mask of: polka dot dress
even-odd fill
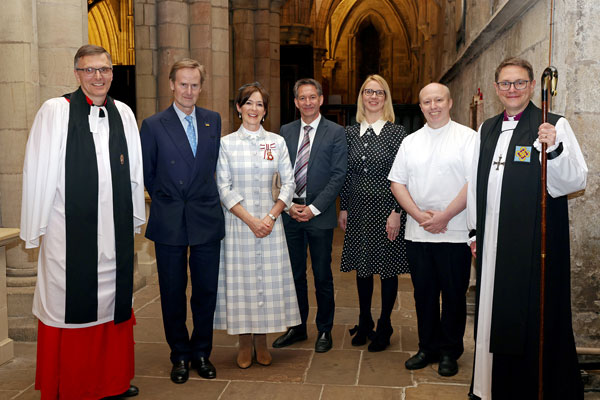
[[[346,272],[356,270],[359,277],[364,278],[378,273],[383,280],[402,273],[408,273],[404,232],[406,221],[406,213],[402,210],[400,234],[393,242],[388,239],[385,227],[390,212],[399,206],[390,190],[390,183],[387,178],[401,143],[407,134],[403,126],[386,122],[378,136],[369,128],[361,138],[360,133],[360,123],[346,128],[348,147],[348,169],[345,183],[341,192],[341,209],[348,212],[347,228],[345,233],[341,264],[341,271]]]

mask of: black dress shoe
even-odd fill
[[[419,349],[418,353],[413,356],[406,361],[405,364],[406,369],[415,370],[424,368],[431,363],[437,361],[439,357],[434,357],[427,354],[420,350]]]
[[[458,365],[455,359],[448,355],[442,355],[439,363],[438,370],[438,374],[442,376],[448,377],[456,375],[458,371]]]
[[[331,332],[327,331],[329,332],[319,332],[316,343],[315,344],[315,352],[322,353],[329,351],[332,347],[332,341]]]
[[[280,336],[273,342],[272,347],[275,348],[281,348],[286,347],[300,341],[306,340],[307,338],[306,328],[298,327],[290,327],[286,333]]]
[[[130,385],[129,389],[120,395],[120,397],[134,397],[138,395],[139,393],[139,388],[133,385]]]
[[[170,376],[172,381],[177,384],[181,384],[186,382],[189,377],[189,372],[188,361],[181,360],[175,363],[174,362],[171,372]]]
[[[192,367],[197,369],[199,375],[203,378],[208,379],[212,379],[216,378],[216,370],[214,366],[207,357],[201,357],[192,362]]]
[[[136,386],[132,385],[130,385],[130,386],[126,391],[121,394],[114,396],[106,397],[101,400],[116,400],[124,398],[133,397],[138,395],[139,394],[139,390]]]

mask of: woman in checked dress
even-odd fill
[[[228,333],[239,335],[239,348],[237,363],[240,368],[247,368],[253,363],[252,354],[254,348],[257,363],[270,366],[272,359],[266,344],[266,333],[285,331],[288,327],[300,324],[300,318],[288,251],[282,222],[278,218],[283,209],[291,204],[294,188],[293,172],[285,142],[281,136],[267,131],[261,125],[268,112],[269,95],[259,82],[243,85],[239,90],[235,102],[242,124],[238,130],[222,138],[216,173],[218,189],[225,213],[225,236],[221,248],[218,294],[214,325],[215,329],[226,329]],[[273,201],[271,188],[272,178],[277,171],[281,176],[281,188],[278,199]]]
[[[349,331],[353,336],[352,346],[366,345],[367,339],[372,339],[367,349],[372,352],[384,350],[390,343],[390,338],[393,332],[390,317],[397,295],[399,273],[408,273],[404,236],[405,213],[393,197],[387,177],[401,143],[407,134],[403,126],[393,124],[395,118],[388,84],[380,75],[370,75],[363,84],[358,95],[356,124],[346,128],[348,148],[348,171],[341,193],[339,224],[345,233],[341,264],[341,269],[344,273],[355,269],[360,309],[359,324]],[[376,273],[381,277],[381,314],[374,334],[374,324],[371,314],[371,303],[373,291],[373,277]]]

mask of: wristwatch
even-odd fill
[[[273,214],[269,213],[266,215],[274,221],[276,221],[277,218],[273,215]]]

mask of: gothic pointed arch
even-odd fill
[[[416,18],[412,19],[411,25],[407,25],[398,5],[399,1],[381,0],[376,2],[363,0],[343,0],[338,3],[325,30],[326,46],[328,58],[324,64],[329,67],[323,70],[324,79],[330,82],[330,94],[341,96],[342,102],[351,104],[355,101],[357,92],[369,68],[366,64],[372,65],[370,73],[379,73],[388,81],[394,102],[411,103],[416,96],[418,70],[417,59],[413,57],[414,43],[410,32],[416,30]],[[374,47],[379,49],[379,60],[367,60],[363,57],[369,54]],[[370,35],[365,35],[364,29],[369,29]],[[374,38],[379,41],[373,43]],[[370,57],[376,57],[371,53]]]
[[[89,3],[91,7],[88,12],[88,30],[89,42],[103,47],[111,54],[114,65],[135,65],[135,52],[133,10],[133,0],[102,0]]]

